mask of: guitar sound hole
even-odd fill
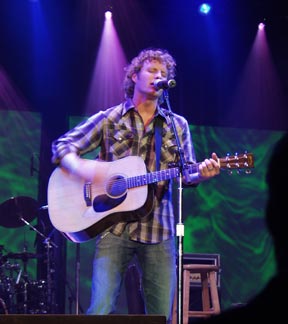
[[[122,176],[116,175],[118,176],[111,177],[106,184],[106,192],[108,196],[113,197],[120,197],[124,194],[125,194],[127,190],[127,186],[126,179]]]

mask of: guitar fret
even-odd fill
[[[177,168],[173,168],[171,169],[161,170],[156,172],[150,173],[144,174],[146,175],[141,175],[133,177],[127,178],[127,188],[139,187],[140,186],[146,185],[157,182],[166,180],[180,176],[179,175],[179,169]]]

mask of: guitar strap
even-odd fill
[[[155,143],[156,161],[156,170],[159,171],[160,169],[160,155],[161,149],[162,135],[162,131],[163,119],[158,117],[155,121]]]

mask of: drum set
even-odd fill
[[[27,225],[44,239],[45,251],[43,254],[32,253],[28,251],[25,245],[22,251],[17,253],[8,252],[4,245],[0,245],[0,314],[44,314],[51,313],[51,305],[53,305],[54,295],[53,297],[54,285],[52,275],[53,271],[51,264],[51,253],[53,245],[57,247],[53,242],[30,223],[36,216],[39,209],[36,201],[30,197],[22,196],[11,198],[0,205],[0,225],[7,228],[15,228]],[[35,259],[37,262],[42,260],[47,268],[47,276],[43,279],[38,280],[30,278],[27,270],[29,261]]]

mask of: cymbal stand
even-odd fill
[[[43,243],[46,244],[47,265],[47,300],[49,307],[50,307],[55,304],[52,299],[52,279],[51,272],[52,274],[50,253],[52,247],[58,248],[58,245],[53,242],[50,237],[53,231],[52,231],[48,237],[46,236],[22,217],[20,215],[19,219],[22,221],[40,235],[44,239]]]
[[[80,274],[80,245],[78,242],[76,245],[76,260],[75,277],[76,295],[75,308],[76,306],[75,312],[77,316],[79,313],[79,292]]]
[[[46,244],[47,265],[47,306],[48,304],[50,308],[53,307],[54,304],[52,296],[52,275],[51,260],[51,256],[50,252],[52,247],[50,243],[50,238],[48,238],[44,240],[44,244]],[[50,309],[49,311],[51,314],[52,309]]]
[[[27,257],[23,257],[22,259],[23,265],[23,276],[24,280],[23,299],[23,314],[27,314],[28,312],[28,290],[27,288],[29,280],[28,281],[27,265],[28,259]],[[19,283],[21,275],[22,272],[20,271],[16,281],[17,284],[17,282]],[[27,248],[26,244],[24,244],[23,253],[27,252]]]
[[[47,237],[36,228],[27,221],[22,217],[19,217],[19,220],[23,221],[23,222],[36,232],[42,237],[45,239],[43,240],[49,240],[50,243],[53,247],[58,248],[58,246],[52,241],[51,241],[49,237]]]

